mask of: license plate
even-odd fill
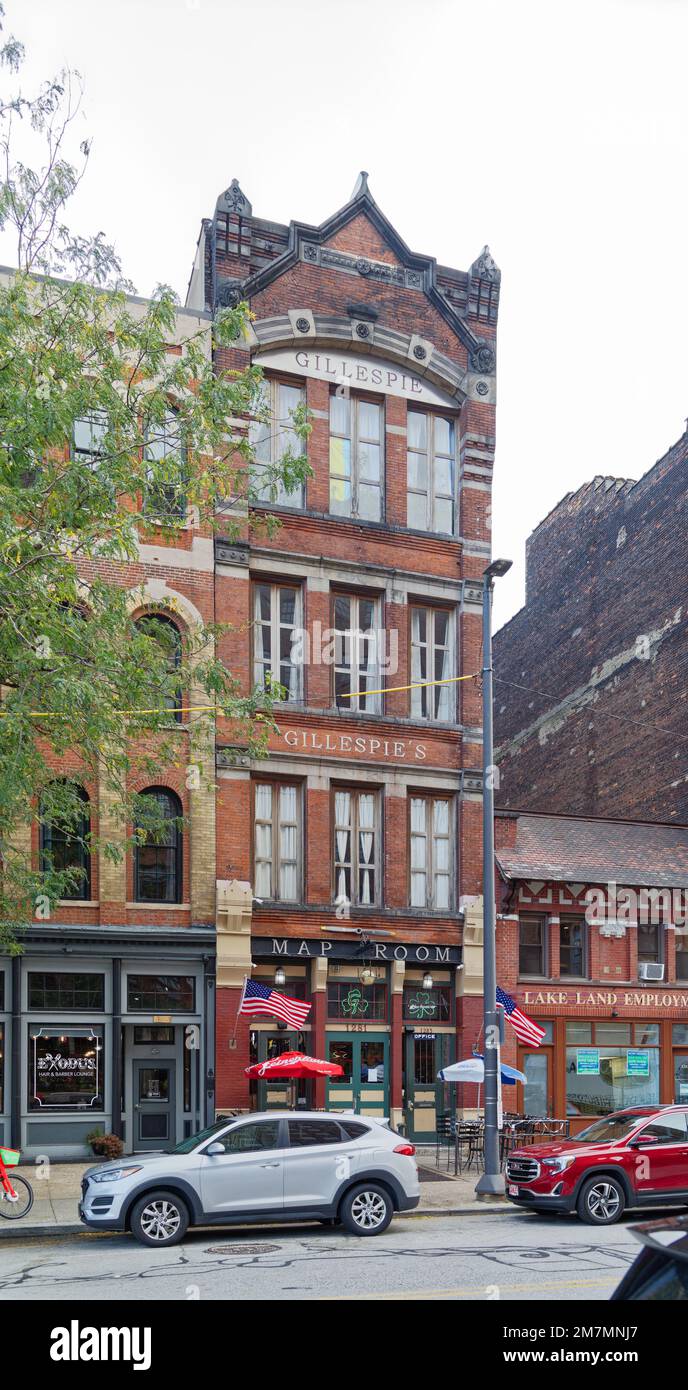
[[[508,1188],[508,1194],[511,1196],[517,1197],[519,1193],[518,1185],[510,1184]]]

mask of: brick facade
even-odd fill
[[[500,772],[499,805],[507,807],[583,815],[684,822],[688,819],[688,780],[685,737],[688,694],[688,635],[685,576],[688,563],[688,495],[685,478],[688,461],[688,433],[684,435],[639,482],[600,476],[563,500],[535,530],[527,544],[527,594],[525,607],[495,635],[495,742]]]

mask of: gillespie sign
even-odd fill
[[[328,381],[344,390],[361,388],[380,393],[398,396],[428,404],[434,404],[456,409],[458,402],[446,393],[429,384],[410,369],[396,364],[346,352],[305,349],[281,349],[259,353],[254,359],[261,367],[274,368],[295,374]]]
[[[335,732],[324,733],[310,730],[288,728],[281,731],[284,741],[290,749],[311,753],[346,755],[358,755],[362,757],[381,757],[386,759],[405,760],[424,762],[427,757],[427,744],[413,740],[381,738]]]

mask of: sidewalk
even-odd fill
[[[23,1165],[14,1170],[31,1182],[34,1190],[34,1204],[27,1217],[14,1221],[0,1220],[0,1243],[7,1237],[13,1237],[83,1233],[86,1229],[78,1218],[77,1207],[83,1173],[94,1164],[82,1163],[51,1164],[47,1177],[40,1177],[37,1169],[30,1165]],[[477,1175],[474,1171],[455,1178],[421,1158],[419,1169],[421,1180],[421,1200],[418,1208],[405,1216],[427,1216],[506,1213],[514,1210],[504,1199],[488,1203],[478,1202],[475,1197]]]

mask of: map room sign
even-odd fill
[[[300,960],[322,958],[363,962],[364,954],[360,939],[349,940],[332,938],[310,939],[295,937],[280,938],[270,937],[252,937],[252,954],[254,958],[258,956],[269,956]],[[404,961],[410,964],[458,965],[461,961],[461,947],[451,945],[404,943],[370,941],[365,948],[365,961],[384,962]]]

